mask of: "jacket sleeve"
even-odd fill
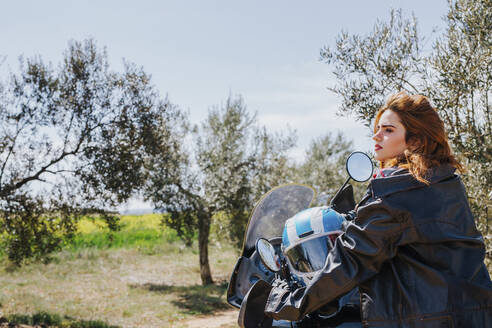
[[[411,242],[415,237],[411,224],[409,212],[392,209],[385,205],[382,200],[377,200],[358,208],[355,221],[347,223],[346,232],[338,237],[334,247],[328,255],[324,268],[318,272],[309,285],[288,294],[284,294],[279,298],[274,288],[271,292],[264,312],[277,320],[284,319],[295,321],[302,319],[305,315],[318,309],[325,304],[355,288],[359,284],[367,280],[378,273],[383,263],[395,256],[399,245]]]

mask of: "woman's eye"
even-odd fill
[[[385,132],[391,133],[393,130],[388,128],[384,130],[386,131]]]

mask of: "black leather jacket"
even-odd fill
[[[358,286],[360,294],[362,323],[364,327],[492,327],[492,284],[484,262],[485,249],[483,239],[477,229],[469,207],[464,187],[460,179],[448,165],[433,170],[429,187],[415,180],[407,171],[398,171],[392,176],[372,180],[368,189],[368,194],[358,206],[354,222],[347,225],[346,232],[337,238],[336,245],[329,254],[325,265],[308,286],[284,295],[280,301],[275,287],[270,294],[265,312],[276,319],[298,320]]]

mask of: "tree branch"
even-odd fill
[[[27,124],[27,121],[22,127],[18,129],[16,134],[14,138],[13,137],[13,141],[6,158],[2,166],[0,173],[0,191],[2,188],[2,181],[6,166],[9,160],[15,146],[16,142],[17,139],[20,133],[24,128]]]
[[[75,149],[69,152],[63,151],[60,156],[52,160],[46,165],[40,168],[34,175],[27,177],[12,185],[4,187],[5,188],[0,189],[0,196],[6,196],[11,192],[20,188],[24,185],[32,181],[38,180],[39,181],[44,181],[40,177],[40,175],[47,172],[50,167],[58,163],[66,157],[72,155],[74,155],[78,153],[82,144],[85,140],[85,138],[81,138]],[[49,173],[54,172],[53,170]]]

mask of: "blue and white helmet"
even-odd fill
[[[282,237],[282,250],[289,263],[289,266],[294,270],[296,274],[303,274],[315,272],[323,268],[329,251],[333,248],[335,240],[342,232],[342,228],[345,218],[337,212],[326,206],[310,208],[300,212],[286,221]]]

